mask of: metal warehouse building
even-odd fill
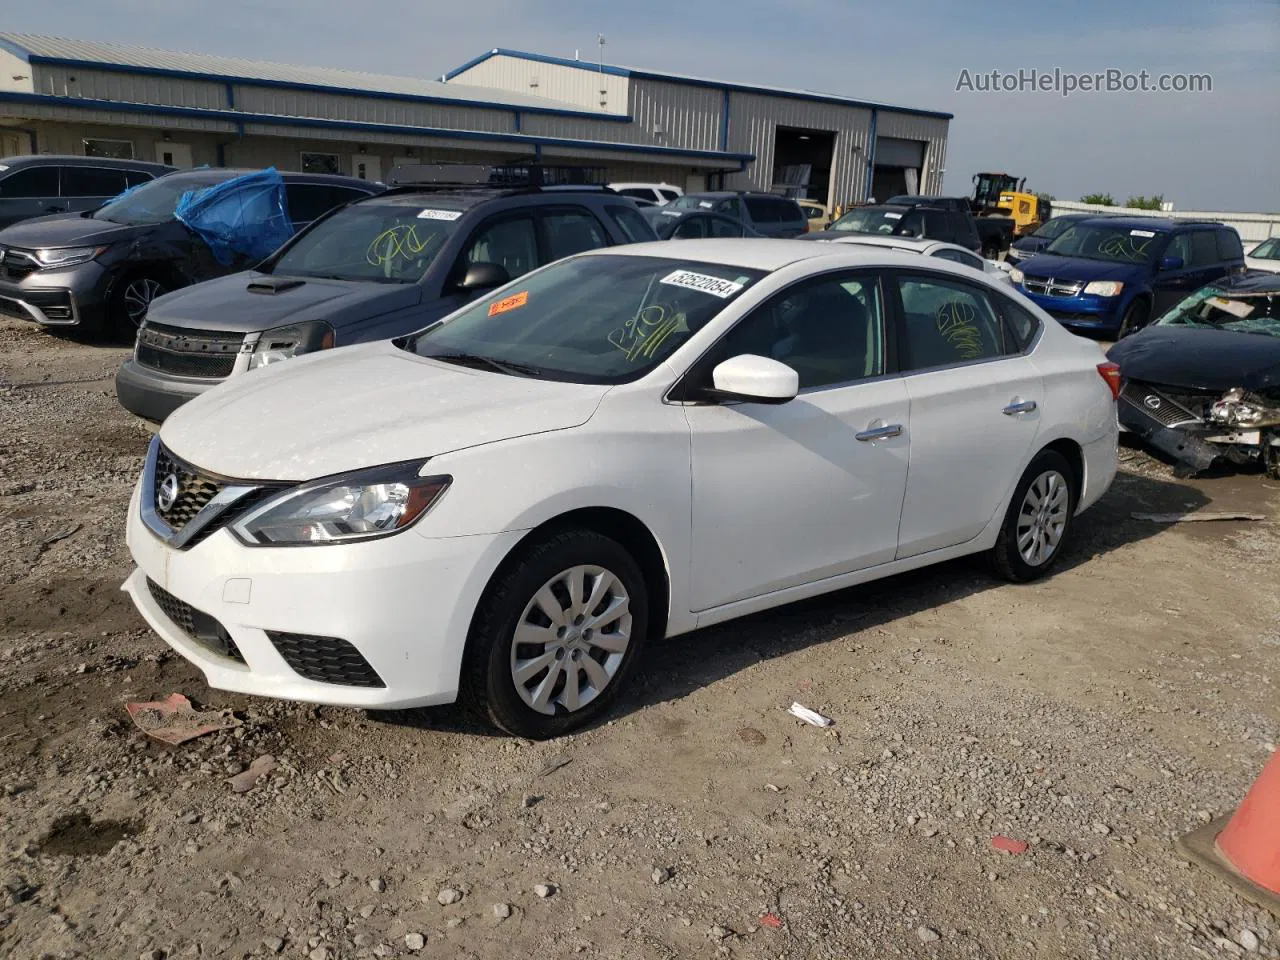
[[[153,159],[181,166],[210,165],[335,172],[379,180],[394,163],[426,160],[484,162],[539,158],[604,167],[610,180],[663,180],[691,189],[710,187],[768,190],[783,187],[831,204],[903,192],[940,191],[950,114],[882,105],[841,96],[731,83],[495,48],[436,81],[0,32],[0,156],[34,152]]]

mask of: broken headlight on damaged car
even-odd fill
[[[1230,426],[1253,427],[1280,425],[1280,403],[1270,406],[1258,395],[1247,393],[1243,388],[1233,388],[1225,393],[1222,398],[1213,404],[1209,413],[1209,419],[1213,422]]]
[[[254,348],[249,360],[248,369],[252,370],[302,354],[333,348],[335,341],[334,329],[326,322],[317,320],[291,324],[263,332]]]
[[[449,476],[418,476],[424,462],[419,460],[367,469],[310,482],[285,490],[265,502],[233,525],[233,532],[250,546],[321,545],[361,541],[394,534],[410,526],[436,503],[452,482]]]

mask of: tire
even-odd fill
[[[1056,564],[1071,531],[1078,496],[1075,472],[1065,457],[1053,450],[1043,450],[1033,459],[1016,487],[995,545],[989,556],[997,575],[1010,582],[1023,583],[1043,577]]]
[[[1146,325],[1150,309],[1146,301],[1142,299],[1135,299],[1125,310],[1117,335],[1117,341],[1135,332]]]
[[[477,714],[512,735],[540,741],[557,737],[586,724],[610,708],[624,686],[642,649],[648,628],[648,588],[638,565],[621,544],[594,531],[570,528],[526,547],[496,574],[478,605],[471,627],[463,667],[463,697]],[[588,606],[595,591],[603,590],[597,603]],[[576,598],[571,592],[578,583]]]
[[[168,285],[151,274],[128,274],[118,282],[111,295],[110,312],[111,332],[123,337],[134,336],[149,307],[150,302],[170,289]]]

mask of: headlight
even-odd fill
[[[1082,293],[1089,295],[1094,295],[1102,297],[1115,297],[1120,295],[1123,289],[1123,283],[1115,281],[1093,281],[1086,284]]]
[[[1261,397],[1248,394],[1241,388],[1233,388],[1225,393],[1222,398],[1211,406],[1209,419],[1215,422],[1233,426],[1257,426],[1267,424],[1280,423],[1280,408],[1270,408]]]
[[[394,534],[408,527],[428,510],[448,488],[453,478],[446,476],[419,477],[422,460],[367,469],[311,482],[282,492],[255,509],[233,525],[232,529],[245,543],[256,546],[279,545],[322,545],[366,540]]]
[[[335,340],[333,328],[325,321],[310,321],[280,327],[262,333],[249,360],[249,370],[261,367],[302,354],[333,347]]]
[[[39,249],[34,252],[34,257],[39,264],[44,267],[59,267],[73,265],[88,262],[107,250],[108,246],[76,247]]]
[[[1010,278],[1013,283],[1022,283],[1025,278],[1024,272],[1020,269],[1015,267],[1010,270]]]

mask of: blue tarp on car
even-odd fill
[[[273,167],[232,179],[220,184],[184,195],[176,206],[175,217],[203,239],[219,262],[229,266],[238,258],[260,260],[267,257],[293,236],[294,230],[288,211],[283,179]]]

